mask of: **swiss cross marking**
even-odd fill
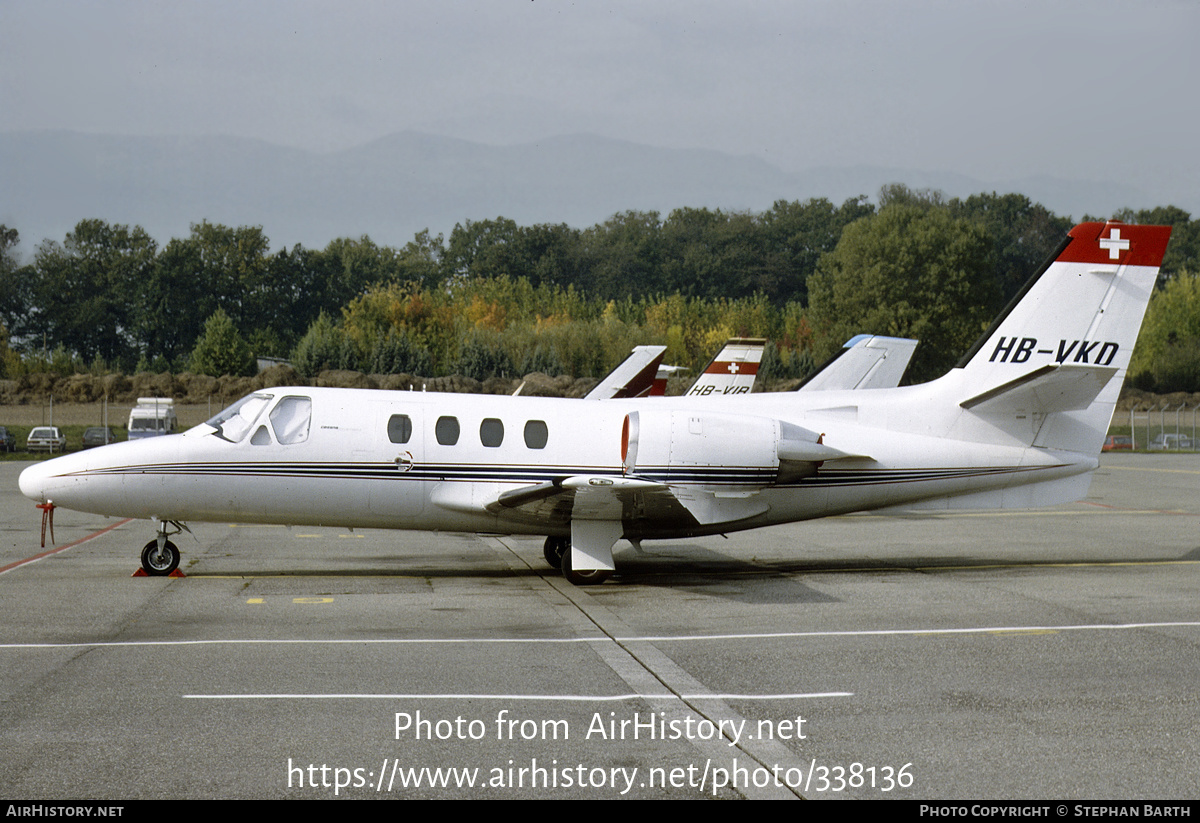
[[[1109,251],[1110,260],[1114,260],[1118,259],[1120,252],[1124,250],[1128,250],[1130,246],[1130,240],[1121,238],[1119,228],[1113,228],[1109,239],[1102,238],[1098,241],[1100,247]]]
[[[739,365],[735,362],[731,362],[728,367],[728,371],[732,374],[736,374],[739,370]]]

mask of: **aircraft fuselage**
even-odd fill
[[[23,492],[67,508],[104,515],[184,521],[226,521],[329,526],[569,535],[569,518],[533,517],[493,504],[502,492],[577,477],[588,477],[593,484],[635,476],[685,490],[700,502],[663,518],[661,508],[639,513],[636,500],[626,500],[619,515],[628,538],[708,534],[896,505],[945,495],[1004,488],[1018,475],[1028,484],[1031,472],[1050,480],[1089,471],[1096,461],[1034,448],[965,442],[948,450],[944,434],[915,435],[862,424],[848,418],[877,418],[870,391],[822,393],[817,411],[798,403],[805,395],[755,395],[724,404],[711,398],[702,406],[683,398],[593,403],[557,399],[294,387],[267,389],[256,394],[268,399],[241,438],[233,443],[204,423],[183,434],[93,449],[29,469],[21,478]],[[825,434],[824,445],[852,444],[867,456],[817,466],[811,476],[790,478],[780,471],[780,422]],[[311,399],[309,430],[299,442],[281,443],[269,415],[284,398]],[[622,453],[623,425],[632,411],[641,417],[638,462],[630,468]],[[921,386],[907,392],[919,403]],[[870,458],[871,452],[888,455],[887,461]]]

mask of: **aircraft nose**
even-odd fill
[[[46,463],[38,463],[23,470],[19,477],[19,486],[21,493],[32,500],[40,503],[45,502],[45,494],[49,473],[46,468]]]

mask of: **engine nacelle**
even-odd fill
[[[821,461],[842,455],[820,443],[820,435],[799,426],[772,418],[703,411],[641,411],[627,414],[622,431],[622,459],[625,472],[661,482],[692,483],[705,485],[766,486],[782,483],[792,483],[816,474]]]

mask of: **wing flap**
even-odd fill
[[[502,519],[523,523],[535,523],[564,528],[574,520],[603,521],[622,521],[629,524],[644,522],[666,523],[673,527],[692,528],[698,521],[680,501],[673,490],[665,484],[633,477],[602,475],[575,475],[505,491],[485,506],[486,510]]]

